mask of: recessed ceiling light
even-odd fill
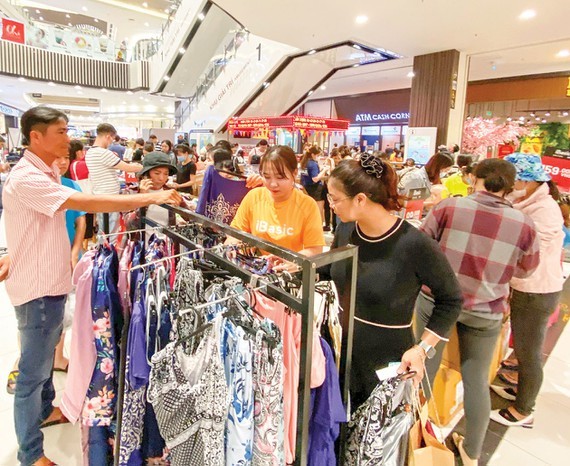
[[[357,64],[352,65],[352,67],[358,67],[361,65],[357,63]]]
[[[524,121],[526,119],[524,118],[526,117],[523,116],[519,117],[520,122],[521,121]]]
[[[311,50],[306,54],[308,55],[312,55],[316,53],[316,50],[313,49]]]
[[[168,8],[164,9],[165,14],[166,13],[169,13],[170,12]]]
[[[355,18],[355,23],[358,24],[365,24],[367,21],[368,23],[368,17],[365,15],[360,15]]]
[[[97,23],[100,21],[96,18],[94,18],[94,22]]]
[[[102,88],[101,91],[104,92],[108,92],[106,88]]]
[[[51,81],[47,83],[49,84],[48,85],[53,87],[57,85],[53,82]]]
[[[361,47],[359,45],[355,44],[352,46],[352,47],[358,50],[361,50]]]
[[[181,54],[184,54],[186,51],[182,46],[179,50],[180,55]]]
[[[565,111],[561,114],[564,116],[568,116],[569,114],[569,112],[567,111]]]
[[[23,82],[27,81],[25,80],[27,79],[23,77],[19,77],[18,80],[18,81]]]
[[[546,119],[542,119],[542,123],[546,123],[548,121]]]
[[[148,3],[147,2],[143,2],[142,5],[144,8],[148,8]]]
[[[531,112],[530,115],[531,117],[535,117],[537,115],[533,112]]]
[[[133,92],[129,90],[128,92],[127,90],[127,95],[133,95]]]
[[[415,73],[412,71],[411,71],[407,73],[407,77],[410,78],[411,78],[415,77]]]
[[[145,27],[149,27],[149,23],[147,22],[145,22],[144,25]]]
[[[512,122],[512,118],[510,117],[509,116],[506,120],[510,122],[511,120]]]
[[[534,18],[536,15],[536,11],[531,9],[526,9],[528,10],[524,10],[519,16],[519,19],[522,20],[528,20]]]
[[[44,19],[41,15],[39,18],[40,21],[43,21]]]
[[[555,55],[560,58],[565,58],[570,57],[570,50],[566,49],[562,50],[561,50]]]
[[[37,14],[40,14],[40,10],[38,9],[35,10]]]
[[[270,82],[267,82],[267,81],[263,83],[263,88],[265,89],[269,87],[270,86]]]
[[[307,95],[309,96],[313,94],[314,91],[312,90],[310,90]]]
[[[28,12],[29,11],[28,8],[24,8],[23,11]]]
[[[540,121],[542,119],[540,117],[536,117],[535,119],[536,121]]]
[[[205,17],[206,16],[202,13],[200,13],[201,14],[198,14],[197,18],[199,19],[197,20],[203,21]]]
[[[68,24],[69,27],[72,27],[72,23],[70,21]]]
[[[551,113],[550,112],[546,112],[544,116],[547,117],[551,116]]]
[[[73,87],[76,89],[81,89],[81,86],[79,85],[77,85]]]
[[[83,6],[82,9],[82,11],[87,12],[88,10],[89,9],[85,6]]]
[[[320,89],[324,91],[325,90],[327,89],[326,85],[321,85]]]
[[[71,17],[69,16],[71,15],[67,14],[64,16],[69,19]]]
[[[167,75],[163,77],[164,81],[168,81],[170,80],[170,76]]]

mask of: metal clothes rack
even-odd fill
[[[257,237],[195,213],[184,208],[162,205],[169,213],[169,225],[174,225],[176,213],[191,222],[215,229],[250,246],[254,246],[268,253],[299,265],[302,273],[302,298],[298,298],[271,283],[267,283],[265,293],[302,315],[299,393],[297,424],[295,466],[307,466],[309,443],[310,396],[311,390],[310,385],[312,362],[312,347],[314,324],[315,289],[318,268],[342,261],[345,265],[346,276],[351,278],[345,296],[349,296],[341,304],[343,308],[343,336],[340,366],[340,380],[344,405],[349,407],[349,394],[356,286],[357,262],[357,246],[346,246],[314,256],[308,257],[278,246]],[[204,257],[247,283],[251,282],[260,277],[210,250],[203,250]],[[142,223],[154,227],[161,227],[161,233],[169,237],[175,244],[182,245],[189,249],[199,249],[195,243],[168,226],[161,225],[142,214]],[[115,466],[118,466],[120,446],[122,403],[124,389],[125,369],[123,356],[120,369],[117,428],[115,446]],[[341,456],[345,430],[344,425],[341,434]],[[123,336],[128,332],[128,322],[125,321]],[[121,347],[126,349],[126,337],[121,340]]]

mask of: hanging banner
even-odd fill
[[[8,41],[15,42],[23,44],[25,43],[25,27],[24,23],[19,22],[6,18],[0,18],[2,34],[1,32],[1,38]]]

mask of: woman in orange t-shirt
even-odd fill
[[[231,226],[283,247],[308,256],[321,253],[325,244],[320,213],[316,202],[294,186],[297,173],[297,158],[292,149],[286,146],[275,146],[262,158],[259,171],[265,186],[251,190],[243,200],[232,222]]]

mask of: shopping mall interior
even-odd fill
[[[60,110],[68,116],[69,137],[91,145],[98,123],[111,123],[125,143],[154,134],[160,140],[184,140],[200,149],[223,139],[248,151],[262,139],[302,152],[305,143],[315,144],[328,153],[336,146],[358,147],[358,151],[376,153],[404,149],[404,158],[414,158],[418,166],[426,163],[439,146],[457,147],[481,160],[518,152],[537,153],[562,192],[570,193],[570,0],[505,0],[497,1],[409,0],[309,1],[241,0],[0,0],[0,129],[6,154],[18,153],[23,144],[19,121],[25,111],[40,104]],[[570,285],[565,283],[555,321],[550,321],[543,353],[545,379],[536,403],[534,429],[509,428],[490,422],[479,464],[493,466],[561,466],[567,464],[570,451],[570,332],[565,326],[570,317]],[[66,423],[44,430],[46,455],[62,466],[83,465],[80,428]],[[0,287],[0,385],[8,376],[18,356],[18,331],[14,311],[2,283]],[[15,466],[18,447],[13,423],[14,397],[1,388],[0,393],[0,465]],[[441,437],[464,427],[461,376],[441,393]],[[64,392],[66,374],[58,371],[54,377],[58,398]],[[507,404],[492,392],[493,409]],[[564,262],[565,278],[570,274],[570,262]],[[66,353],[72,338],[67,334]]]

